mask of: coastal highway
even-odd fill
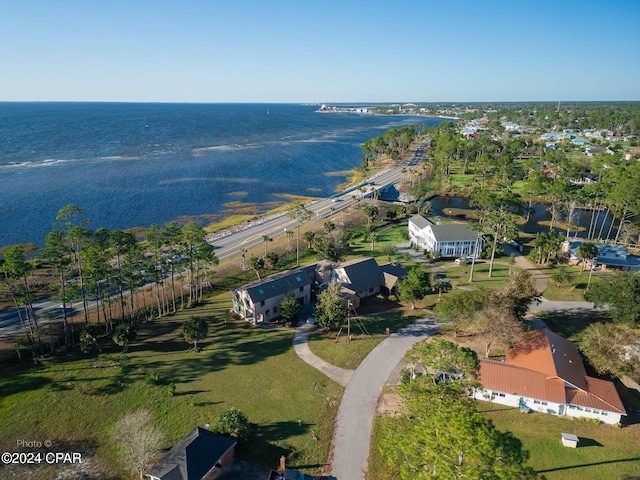
[[[402,176],[402,170],[415,168],[422,160],[429,142],[424,142],[418,146],[411,158],[402,165],[386,170],[377,173],[366,181],[328,198],[319,199],[304,206],[312,213],[310,221],[324,223],[324,219],[350,206],[356,201],[373,195],[374,191],[399,182]],[[267,235],[272,238],[284,234],[287,230],[296,231],[296,220],[288,218],[284,213],[257,220],[226,235],[208,240],[215,248],[215,252],[219,259],[224,259],[239,254],[244,250],[264,243],[263,236]],[[0,339],[23,332],[18,313],[16,308],[0,311]],[[60,302],[54,302],[49,299],[44,299],[34,303],[34,309],[39,317],[38,321],[40,325],[62,317],[60,306]],[[79,302],[73,305],[77,311],[82,309],[82,304]]]
[[[324,219],[335,214],[352,205],[355,201],[372,196],[375,190],[380,190],[401,180],[403,169],[411,169],[419,165],[423,158],[429,143],[424,142],[417,147],[411,158],[401,165],[390,169],[379,172],[362,183],[328,198],[320,199],[304,206],[312,213],[310,221],[323,223]],[[212,239],[210,243],[215,247],[216,254],[221,260],[240,253],[243,249],[247,249],[263,243],[263,236],[266,235],[272,238],[285,233],[289,229],[295,231],[297,223],[294,219],[288,218],[284,213],[256,221],[227,235]]]

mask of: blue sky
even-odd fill
[[[0,3],[0,101],[280,102],[420,102],[602,100],[640,100],[640,0],[471,1],[383,0],[232,0],[186,1],[139,0],[5,0]]]

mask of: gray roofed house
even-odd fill
[[[415,215],[409,219],[409,233],[411,243],[419,248],[432,252],[436,252],[439,256],[446,257],[458,257],[470,255],[479,255],[483,245],[482,236],[478,240],[478,252],[475,251],[476,246],[476,242],[478,235],[476,231],[470,229],[464,224],[459,223],[443,224],[435,224],[420,215]]]
[[[287,293],[291,292],[303,305],[311,302],[311,287],[315,274],[315,265],[284,272],[267,278],[249,283],[232,290],[233,312],[254,323],[268,322],[280,317],[280,303]]]
[[[158,462],[145,475],[152,480],[212,480],[218,477],[222,471],[233,459],[235,452],[236,441],[232,439],[204,429],[197,426],[183,438]]]
[[[320,290],[331,282],[341,284],[343,293],[356,309],[360,303],[360,299],[377,294],[384,288],[391,294],[394,290],[398,281],[406,276],[406,269],[398,263],[391,263],[380,266],[373,257],[353,260],[342,264],[324,261],[294,270],[288,271],[246,284],[232,290],[233,312],[255,324],[272,321],[281,316],[280,303],[287,293],[292,292],[302,306],[311,303],[311,290],[314,285],[319,285]]]
[[[384,284],[384,276],[382,271],[374,258],[368,258],[353,260],[340,265],[333,271],[332,281],[342,284],[343,290],[347,290],[361,298],[364,298],[376,294],[380,291],[380,287]]]
[[[628,254],[628,248],[624,245],[620,244],[602,243],[594,242],[598,250],[598,254],[595,260],[597,265],[605,269],[614,269],[626,271],[640,271],[640,257]],[[582,261],[578,254],[577,250],[583,241],[572,240],[563,242],[562,251],[564,255],[568,256],[570,261]]]

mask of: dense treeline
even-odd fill
[[[204,229],[192,221],[181,227],[177,222],[170,222],[164,227],[153,225],[147,229],[145,241],[141,242],[129,231],[87,228],[90,222],[82,209],[74,205],[67,205],[58,212],[54,229],[48,235],[37,259],[28,261],[21,246],[14,246],[5,252],[5,260],[1,267],[3,290],[16,307],[28,346],[34,359],[43,354],[43,336],[39,323],[39,315],[34,307],[36,285],[33,276],[36,262],[41,266],[50,268],[59,280],[52,286],[56,293],[52,299],[59,303],[62,316],[64,344],[69,347],[74,340],[73,324],[69,322],[73,302],[81,302],[85,324],[89,324],[89,310],[93,308],[96,323],[102,326],[104,333],[121,335],[115,343],[123,343],[131,332],[136,323],[153,315],[164,315],[176,312],[178,300],[181,307],[192,305],[202,300],[204,287],[209,285],[207,275],[209,267],[218,263],[213,246],[206,242]],[[147,304],[146,295],[134,295],[146,286],[152,288],[155,304]],[[123,324],[126,328],[117,330]]]
[[[540,134],[509,132],[495,122],[488,122],[487,127],[472,138],[466,138],[459,133],[462,126],[446,122],[428,129],[431,145],[429,156],[419,171],[420,175],[411,192],[419,200],[425,200],[437,194],[442,193],[474,197],[485,191],[504,192],[508,190],[518,197],[523,207],[521,214],[525,219],[525,231],[533,202],[546,204],[551,216],[550,231],[565,230],[567,235],[576,231],[575,223],[579,209],[588,209],[593,215],[585,238],[637,244],[640,240],[640,164],[628,142],[614,142],[604,139],[590,138],[589,143],[597,147],[587,155],[582,147],[572,143],[569,136],[561,137],[552,145],[540,139]]]
[[[407,152],[420,132],[420,127],[414,125],[410,125],[397,129],[389,129],[383,135],[369,139],[363,144],[362,148],[363,156],[362,161],[364,166],[367,167],[384,157],[388,157],[395,163]]]
[[[477,117],[479,110],[483,112],[490,121],[502,122],[506,120],[529,126],[534,129],[553,129],[554,125],[564,128],[595,129],[606,129],[621,135],[637,134],[640,130],[640,102],[613,102],[609,103],[595,102],[559,102],[557,103],[533,103],[482,105],[472,111],[460,114],[460,119],[469,120]]]

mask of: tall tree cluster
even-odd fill
[[[57,279],[54,299],[59,303],[63,322],[64,342],[68,348],[74,341],[74,327],[70,320],[70,309],[72,302],[80,301],[85,324],[89,322],[90,301],[94,303],[97,323],[104,324],[106,333],[113,334],[117,325],[132,326],[155,310],[159,316],[177,311],[176,299],[180,298],[181,306],[192,305],[202,300],[210,268],[218,263],[213,246],[207,243],[205,231],[193,221],[181,226],[175,222],[169,222],[164,228],[153,224],[146,232],[146,242],[141,242],[129,231],[87,228],[91,221],[86,216],[84,210],[74,205],[67,205],[59,211],[55,221],[55,229],[48,234],[38,260],[51,268]],[[25,336],[34,356],[42,353],[42,336],[38,314],[32,305],[35,299],[32,275],[34,262],[26,259],[23,249],[17,246],[7,250],[1,269],[3,288],[18,310]],[[148,304],[145,296],[134,295],[150,283],[155,297],[155,308]]]

